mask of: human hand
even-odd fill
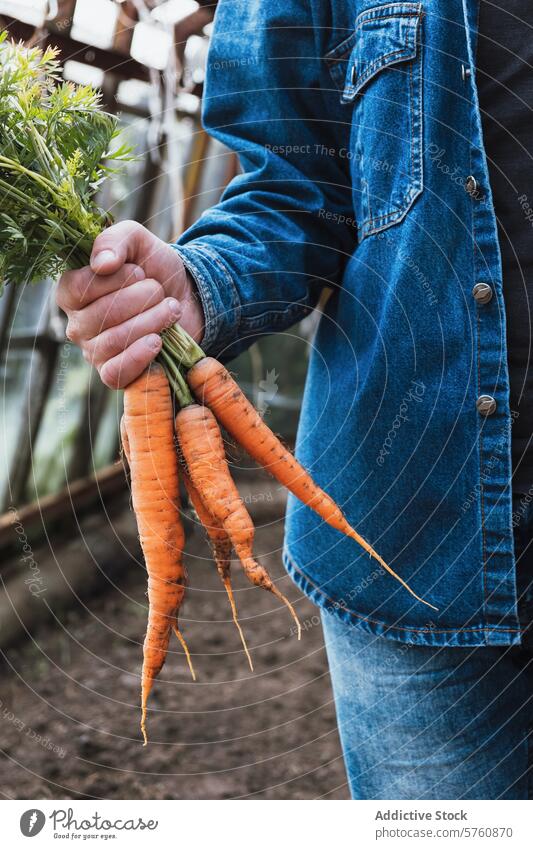
[[[196,341],[201,342],[204,329],[204,315],[193,278],[186,270],[177,252],[136,221],[123,221],[104,230],[94,241],[90,266],[78,270],[65,272],[60,278],[56,296],[57,303],[68,316],[67,337],[80,346],[86,360],[96,367],[104,384],[116,389],[125,387],[143,372],[161,349],[160,331],[178,320],[184,328]]]

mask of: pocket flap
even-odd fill
[[[419,22],[422,16],[422,3],[392,3],[365,10],[355,20],[354,45],[348,60],[342,100],[346,102],[352,101],[368,82],[381,70],[392,65],[415,58],[417,54]]]

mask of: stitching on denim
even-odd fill
[[[482,567],[483,589],[483,608],[486,616],[487,598],[487,550],[485,524],[485,504],[483,474],[483,428],[481,425],[480,432],[480,449],[479,453],[480,463],[480,501],[482,536]],[[480,310],[477,308],[477,367],[478,397],[481,393],[481,386],[480,363],[481,356],[480,341]],[[474,260],[473,264],[474,280],[476,276],[478,259],[476,253],[477,242],[476,235],[476,213],[475,202],[471,202],[473,242],[474,246]],[[472,173],[472,146],[470,146],[469,157],[469,173]],[[470,110],[470,123],[472,129],[473,117],[473,110]]]
[[[416,17],[420,18],[421,14],[421,6],[418,4],[408,10],[402,11],[388,11],[394,7],[390,6],[379,7],[380,6],[365,10],[358,15],[355,21],[355,31],[366,23],[371,22],[403,17],[415,18]],[[379,14],[371,14],[377,12]],[[402,4],[394,4],[397,5],[404,5]]]
[[[414,178],[414,153],[413,149],[414,143],[414,97],[413,82],[412,63],[409,66],[409,81],[410,101],[409,106],[411,133],[410,156],[410,170],[411,182]]]
[[[226,266],[220,258],[217,253],[204,244],[199,244],[198,247],[200,254],[203,252],[213,261],[223,274],[225,278],[232,297],[232,307],[236,315],[236,323],[238,324],[240,320],[242,308],[235,285],[233,278]]]
[[[285,308],[281,308],[277,310],[268,310],[256,316],[250,317],[243,317],[240,322],[241,329],[250,330],[260,329],[270,323],[278,324],[288,318],[292,319],[294,316],[298,316],[300,312],[307,309],[306,301],[302,299],[289,305]]]
[[[479,430],[479,450],[480,502],[481,524],[482,554],[483,609],[486,613],[487,595],[487,549],[485,523],[485,507],[483,473],[483,427],[481,426]],[[476,321],[477,337],[476,341],[477,359],[476,367],[477,387],[477,396],[479,397],[481,393],[481,385],[480,362],[481,357],[480,340],[480,311],[476,308]],[[476,219],[475,208],[470,200],[470,206],[472,225],[473,249],[473,261],[472,265],[474,280],[477,275],[477,266],[478,262],[477,257]],[[469,173],[472,173],[472,146],[469,147]],[[470,123],[472,127],[472,117],[470,117]]]
[[[343,71],[339,68],[340,64],[349,60],[357,35],[357,30],[366,23],[375,20],[380,21],[397,18],[419,18],[412,25],[416,30],[422,15],[420,3],[403,12],[386,12],[391,6],[384,7],[386,13],[370,16],[369,13],[381,8],[375,7],[360,14],[356,20],[353,32],[325,55],[325,61],[337,87],[342,91],[346,88]],[[398,51],[394,51],[381,57],[372,64],[371,68],[381,60],[401,52],[407,49],[407,40],[411,31],[407,31],[405,47]]]
[[[370,224],[388,219],[400,215],[404,211],[400,208],[382,215],[373,217],[368,219],[364,224]]]
[[[418,151],[419,173],[418,190],[420,194],[424,186],[424,169],[423,146],[424,107],[424,94],[423,75],[422,71],[424,66],[424,47],[421,35],[421,31],[423,27],[423,20],[424,14],[422,13],[420,21],[420,26],[417,32],[419,57],[418,76],[418,98],[419,102],[418,121],[418,136],[419,146]]]
[[[384,222],[384,226],[380,228],[379,223],[376,229],[366,234],[369,235],[374,233],[387,226],[386,219],[394,220],[396,218],[400,219],[405,216],[414,201],[421,191],[420,185],[417,189],[408,191],[406,198],[408,198],[407,203],[404,208],[398,208],[395,210],[376,217],[367,219],[363,224],[369,223]]]
[[[345,58],[350,54],[355,40],[355,32],[352,30],[350,35],[344,39],[332,50],[326,53],[325,60],[328,65],[330,64],[335,67]]]
[[[487,579],[486,575],[487,561],[487,553],[485,523],[485,505],[483,475],[483,455],[484,451],[483,432],[483,426],[480,426],[479,445],[480,503],[481,519],[482,541],[482,564],[483,594],[483,603],[485,608],[487,600]],[[480,312],[477,308],[476,322],[477,332],[477,395],[480,397],[481,391],[480,358],[481,358],[480,341]],[[475,280],[477,266],[476,249],[476,221],[475,210],[472,213],[472,226],[474,249],[474,258],[473,267]],[[472,163],[472,158],[470,154],[470,166]]]
[[[199,284],[198,291],[205,317],[205,335],[208,346],[232,339],[229,331],[221,332],[221,324],[212,293],[213,285],[211,279],[195,261],[195,253],[199,262],[213,261],[223,273],[228,283],[232,299],[232,309],[235,325],[238,326],[241,316],[241,307],[233,280],[225,266],[216,253],[202,243],[183,245],[173,243],[172,247],[178,252],[185,266]],[[187,252],[182,252],[183,248]]]
[[[500,633],[521,633],[522,629],[483,626],[468,628],[452,628],[448,629],[426,628],[419,628],[395,625],[390,625],[380,620],[376,620],[353,611],[333,599],[317,586],[310,578],[297,564],[286,547],[284,556],[294,570],[300,574],[303,580],[313,588],[313,590],[333,605],[357,619],[379,626],[388,631],[394,630],[417,633],[440,633],[445,634],[449,633],[453,634],[468,633],[489,633],[496,630]]]
[[[363,238],[367,235],[372,235],[384,229],[397,220],[401,220],[406,215],[415,199],[423,189],[422,170],[422,122],[421,117],[419,121],[420,127],[420,148],[418,155],[421,173],[417,182],[416,191],[409,191],[405,196],[403,206],[383,215],[371,217],[362,222],[361,227]],[[409,68],[409,85],[411,89],[411,98],[409,102],[411,130],[410,147],[411,169],[411,181],[414,185],[414,116],[415,105],[414,82],[412,71],[412,64]],[[422,45],[417,41],[415,55],[418,55],[419,74],[418,87],[419,113],[422,108]],[[418,14],[417,26],[422,18],[422,14]]]
[[[200,284],[197,288],[204,312],[205,322],[205,336],[209,343],[214,342],[216,334],[215,329],[215,324],[216,312],[213,299],[209,285],[204,274],[194,261],[180,253],[181,259],[185,266],[193,276],[196,282]]]
[[[393,56],[400,55],[406,55],[406,58],[416,58],[416,49],[409,48],[407,45],[394,51],[382,55],[368,66],[365,72],[359,80],[356,86],[350,86],[354,91],[359,92],[363,85],[372,77],[376,70],[378,70],[388,64],[393,64],[384,60],[386,60]]]

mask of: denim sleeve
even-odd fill
[[[208,60],[203,115],[205,130],[239,155],[243,173],[234,178],[215,207],[210,208],[174,245],[197,282],[206,318],[204,349],[227,359],[252,343],[256,334],[286,329],[312,310],[323,287],[338,284],[355,240],[348,159],[337,154],[344,144],[347,151],[349,126],[326,74],[322,41],[328,23],[321,18],[329,4],[296,0],[219,0]]]

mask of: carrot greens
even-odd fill
[[[44,51],[11,42],[4,31],[0,36],[0,189],[3,199],[0,215],[0,281],[21,284],[56,275],[66,268],[77,268],[88,264],[94,239],[110,221],[110,216],[96,204],[96,194],[105,176],[113,172],[113,163],[131,159],[131,149],[117,143],[117,118],[101,110],[101,95],[90,86],[78,86],[62,80],[56,49],[49,47]]]

